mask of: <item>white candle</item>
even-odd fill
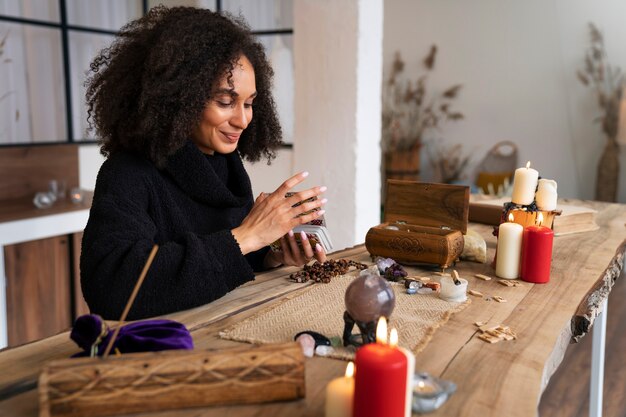
[[[460,284],[456,285],[453,279],[454,278],[443,276],[440,281],[441,286],[439,296],[442,299],[453,302],[461,302],[467,300],[467,291],[468,281],[464,279],[460,278]]]
[[[327,386],[326,393],[325,416],[328,417],[352,417],[354,390],[354,362],[349,362],[347,366],[345,376],[343,377],[333,379]]]
[[[392,328],[390,332],[389,343],[391,347],[396,347],[406,356],[407,360],[407,370],[406,393],[405,413],[405,417],[411,417],[412,413],[413,380],[413,378],[415,367],[415,357],[413,353],[409,350],[403,347],[397,346],[398,342],[398,336],[396,328]]]
[[[519,168],[515,171],[512,195],[512,203],[523,205],[528,205],[532,203],[534,199],[538,180],[538,171],[530,168],[530,160],[525,167]]]
[[[519,271],[523,232],[523,226],[513,222],[514,218],[511,212],[508,222],[500,224],[498,234],[496,258],[496,275],[501,278],[511,279],[515,279],[519,277]]]
[[[538,189],[535,197],[537,206],[540,210],[547,211],[551,211],[556,209],[557,203],[557,185],[556,181],[547,179],[540,179],[538,183]]]

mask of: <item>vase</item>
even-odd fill
[[[619,173],[619,146],[615,138],[608,138],[606,145],[598,163],[596,183],[596,191],[595,200],[610,202],[615,202],[617,198],[617,194]]]
[[[389,151],[384,154],[385,179],[390,179],[411,180],[415,181],[419,180],[420,168],[420,145],[415,145],[407,150],[401,150]]]

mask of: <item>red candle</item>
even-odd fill
[[[384,326],[385,337],[382,341],[378,336],[382,327],[379,322],[377,330],[377,343],[365,344],[356,353],[356,364],[355,387],[353,410],[353,417],[405,417],[405,412],[407,385],[407,356],[397,348],[386,344],[386,322]]]
[[[543,216],[539,212],[538,219],[538,225],[528,227],[524,229],[522,248],[521,271],[521,279],[527,282],[536,283],[545,283],[549,282],[551,263],[554,232],[548,227],[542,226]]]

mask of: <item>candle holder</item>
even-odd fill
[[[359,277],[353,280],[346,290],[345,297],[346,310],[343,317],[344,322],[343,341],[344,346],[353,346],[357,347],[376,341],[375,331],[378,320],[381,316],[389,318],[395,306],[395,296],[389,283],[370,268],[361,272]],[[361,334],[352,334],[355,323]]]
[[[416,373],[413,378],[412,410],[417,413],[422,414],[431,412],[441,407],[456,390],[456,384],[450,381],[442,380],[424,372],[425,373]]]
[[[70,189],[70,199],[72,203],[76,204],[80,204],[83,202],[84,198],[84,194],[83,190],[77,187]]]

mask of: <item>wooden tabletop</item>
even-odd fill
[[[626,205],[585,203],[599,210],[597,221],[600,227],[598,231],[555,238],[551,279],[548,284],[534,285],[527,283],[520,287],[504,287],[495,280],[482,281],[473,277],[476,272],[494,276],[490,265],[465,262],[457,264],[457,271],[470,282],[470,287],[487,295],[499,295],[508,301],[503,304],[472,296],[472,303],[437,330],[429,344],[416,358],[416,369],[456,382],[458,390],[434,416],[515,416],[526,417],[536,415],[541,394],[562,358],[568,344],[587,333],[602,300],[606,298],[622,269],[626,250]],[[168,316],[186,324],[192,333],[197,349],[227,347],[238,343],[220,339],[218,332],[284,298],[298,295],[305,285],[326,285],[290,283],[286,278],[296,268],[281,268],[259,275],[256,279],[208,305]],[[77,351],[66,332],[34,343],[0,352],[0,416],[36,416],[38,412],[38,399],[35,383],[42,366],[49,360],[66,357]],[[341,361],[315,357],[306,361],[306,400],[248,406],[217,407],[153,413],[149,416],[323,416],[326,383],[344,373],[346,363]],[[505,324],[518,334],[518,340],[489,344],[480,340],[474,322],[485,320],[494,325]],[[470,228],[479,232],[485,237],[488,247],[488,259],[492,260],[496,241],[489,226],[472,224]],[[369,263],[369,256],[362,245],[332,255]]]

